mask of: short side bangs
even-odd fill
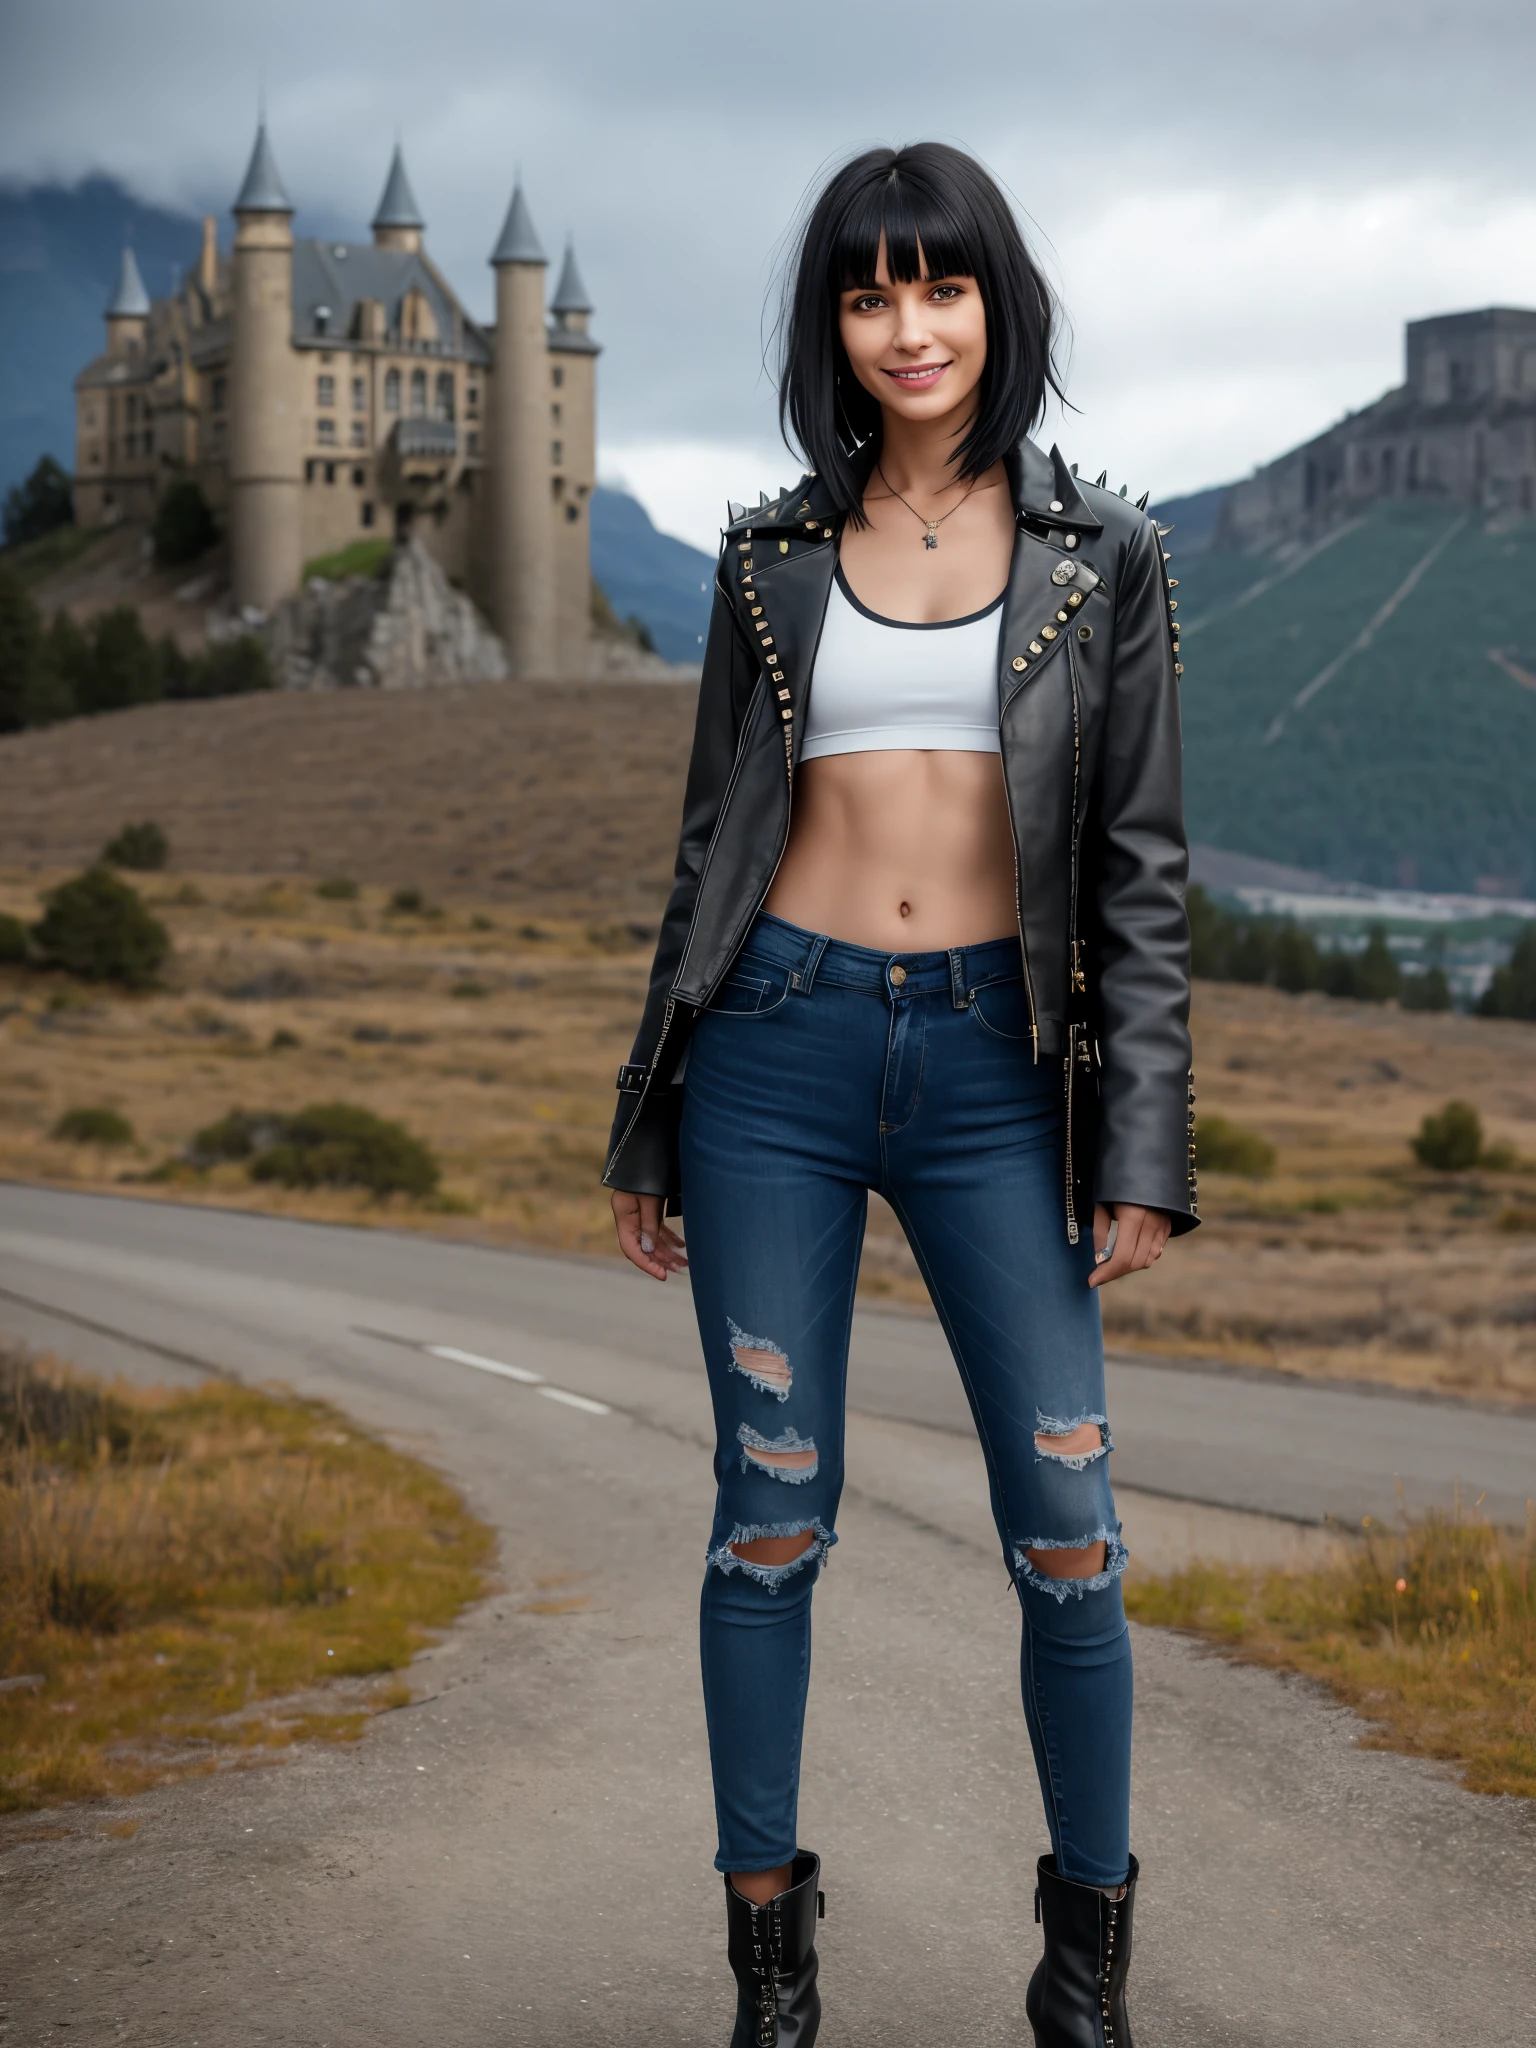
[[[1029,253],[1009,202],[980,162],[947,144],[925,143],[862,153],[834,173],[806,215],[793,271],[786,276],[778,330],[782,353],[779,378],[780,425],[787,442],[798,445],[844,515],[861,526],[863,489],[880,452],[880,403],[855,378],[839,335],[841,293],[875,285],[882,235],[890,276],[898,282],[966,276],[975,278],[987,322],[987,353],[974,417],[953,458],[958,478],[980,477],[1027,434],[1043,410],[1047,389],[1064,396],[1054,359],[1057,304]]]

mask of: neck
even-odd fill
[[[935,498],[947,491],[965,488],[952,459],[972,422],[974,408],[968,405],[958,417],[954,413],[931,421],[914,422],[882,408],[882,438],[879,465],[889,487],[907,497]]]

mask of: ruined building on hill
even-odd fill
[[[1407,328],[1405,383],[1227,490],[1221,505],[1215,545],[1252,550],[1312,537],[1385,501],[1468,507],[1492,513],[1536,512],[1536,311],[1494,308],[1414,321]]]
[[[374,536],[416,536],[497,625],[516,675],[550,676],[583,672],[590,620],[589,503],[595,480],[595,356],[588,298],[571,248],[546,307],[546,259],[519,184],[493,252],[497,318],[491,327],[471,318],[424,249],[424,226],[397,146],[367,244],[293,238],[291,205],[263,126],[234,206],[234,248],[219,252],[213,219],[204,222],[202,249],[172,297],[151,302],[129,249],[106,313],[107,349],[77,376],[76,520],[84,527],[149,516],[167,484],[183,475],[197,479],[230,535],[234,603],[265,614],[299,588],[304,562]]]

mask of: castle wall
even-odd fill
[[[507,644],[514,677],[548,677],[557,673],[555,556],[550,467],[548,355],[542,263],[512,261],[496,267],[497,319],[489,443],[493,493],[493,620]]]
[[[575,676],[585,672],[591,628],[590,502],[595,480],[595,355],[561,348],[556,336],[549,355],[553,541],[555,561],[556,608],[555,635],[558,673]]]
[[[291,343],[292,239],[289,217],[271,212],[240,215],[235,250],[231,365],[231,537],[235,604],[265,611],[298,587],[303,559],[301,521],[301,419]]]

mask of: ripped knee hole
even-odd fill
[[[792,1426],[774,1438],[765,1437],[749,1425],[742,1423],[737,1433],[743,1471],[754,1465],[788,1484],[804,1483],[815,1477],[819,1466],[819,1455],[813,1439],[803,1439]]]
[[[1094,1414],[1069,1422],[1037,1412],[1034,1442],[1038,1460],[1051,1462],[1076,1470],[1081,1470],[1109,1452],[1112,1444],[1106,1416]]]
[[[1108,1549],[1106,1541],[1100,1540],[1082,1547],[1042,1549],[1024,1546],[1024,1557],[1040,1572],[1051,1579],[1068,1580],[1097,1578],[1107,1569]]]
[[[817,1540],[815,1528],[810,1528],[791,1535],[759,1538],[743,1542],[732,1541],[728,1547],[734,1555],[746,1561],[771,1566],[782,1566],[793,1562],[805,1554]]]
[[[781,1347],[770,1340],[750,1334],[728,1317],[727,1322],[733,1369],[741,1373],[760,1391],[772,1394],[782,1401],[787,1399],[792,1383],[792,1372],[788,1356]]]

